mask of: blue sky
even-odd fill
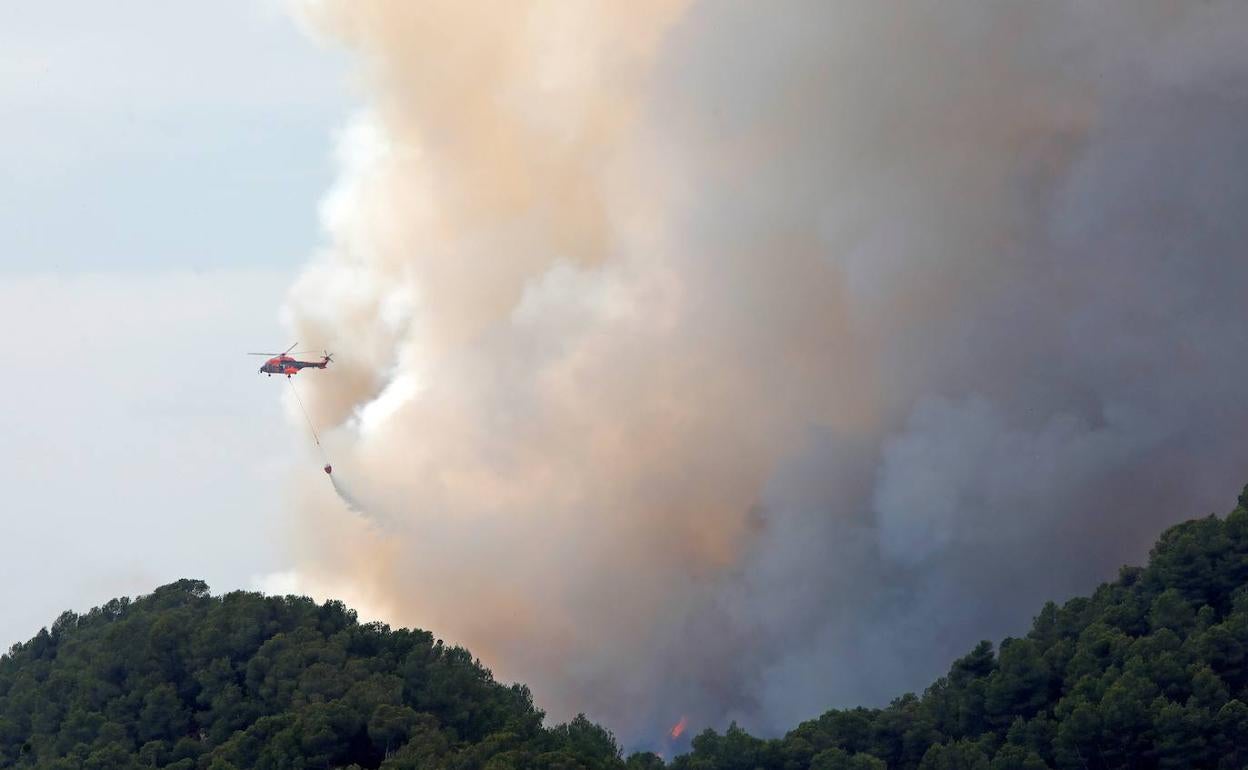
[[[13,4],[0,35],[0,166],[6,183],[0,189],[0,266],[9,271],[293,266],[304,259],[317,238],[315,203],[332,175],[326,146],[348,103],[342,54],[311,45],[276,3],[238,0],[208,3],[123,0],[107,3],[56,0]]]
[[[257,361],[242,353],[286,346],[279,311],[287,288],[320,239],[316,205],[332,181],[332,141],[354,105],[344,54],[317,46],[301,34],[278,2],[227,0],[212,2],[43,0],[6,4],[0,39],[0,311],[6,351],[0,395],[0,541],[7,555],[0,562],[0,645],[28,638],[63,609],[84,609],[115,595],[142,592],[180,576],[203,577],[218,590],[252,586],[288,568],[290,464],[309,459],[283,414],[277,382],[256,376]]]

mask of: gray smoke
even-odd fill
[[[876,704],[927,683],[977,640],[1021,633],[1043,601],[1087,590],[1145,552],[1167,523],[1225,508],[1248,475],[1247,403],[1248,293],[1248,5],[1231,0],[1178,4],[1156,0],[970,2],[657,3],[625,13],[582,4],[515,3],[499,8],[326,1],[308,6],[313,22],[359,51],[376,106],[344,135],[344,178],[325,206],[329,244],[291,292],[297,338],[331,342],[343,364],[308,396],[340,473],[382,528],[343,513],[332,497],[303,499],[309,526],[300,531],[301,571],[319,585],[349,584],[395,621],[428,627],[470,647],[505,677],[524,679],[557,719],[584,709],[635,745],[654,742],[683,714],[695,730],[735,720],[774,733],[833,706]]]

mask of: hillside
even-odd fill
[[[133,601],[119,598],[82,616],[69,613],[0,659],[0,767],[237,769],[326,767],[467,768],[661,768],[659,757],[640,753],[624,761],[611,733],[583,718],[547,729],[525,686],[503,686],[464,649],[445,646],[429,633],[361,623],[342,603],[236,592],[213,598],[201,581],[182,580]],[[832,710],[775,740],[756,739],[734,726],[722,735],[708,729],[693,740],[692,752],[670,763],[681,770],[871,770],[890,768],[998,770],[1054,768],[1210,768],[1240,770],[1248,765],[1248,494],[1230,515],[1183,522],[1162,534],[1145,568],[1128,567],[1090,596],[1043,607],[1026,637],[980,644],[921,695],[904,695],[885,709]]]
[[[428,633],[357,622],[355,613],[340,603],[238,592],[214,598],[201,581],[181,580],[134,601],[119,598],[80,616],[68,612],[29,642],[15,646],[0,661],[0,767],[123,769],[143,767],[189,769],[358,767],[415,768],[602,768],[622,765],[612,734],[582,718],[547,730],[525,686],[501,686],[465,649],[445,646]]]
[[[1248,488],[1225,520],[1212,516],[1180,524],[1162,533],[1145,568],[1123,567],[1117,580],[1100,586],[1091,597],[1044,605],[1025,638],[1003,640],[997,650],[983,641],[920,696],[905,695],[883,710],[859,709],[830,711],[776,740],[760,741],[733,727],[724,736],[708,731],[693,739],[693,752],[674,761],[676,769],[852,770],[895,769],[946,770],[1218,768],[1232,770],[1248,767],[1248,582]]]

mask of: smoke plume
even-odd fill
[[[302,385],[335,467],[366,514],[349,514],[329,491],[299,500],[307,523],[297,535],[301,572],[322,585],[351,584],[393,621],[422,626],[470,647],[503,678],[525,680],[555,719],[583,711],[615,728],[632,746],[656,742],[686,715],[692,732],[735,719],[754,730],[777,731],[834,706],[876,703],[925,684],[978,639],[1021,633],[1043,600],[1086,590],[1144,552],[1165,524],[1227,507],[1248,471],[1248,313],[1248,47],[1248,5],[1231,0],[844,2],[508,2],[318,0],[300,7],[308,26],[356,51],[368,107],[340,137],[341,179],[323,203],[327,245],[292,288],[289,312],[299,340],[336,350],[340,364]]]

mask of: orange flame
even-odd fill
[[[687,724],[687,717],[682,716],[678,722],[673,726],[669,732],[669,734],[673,739],[678,738],[682,735],[686,728]]]

